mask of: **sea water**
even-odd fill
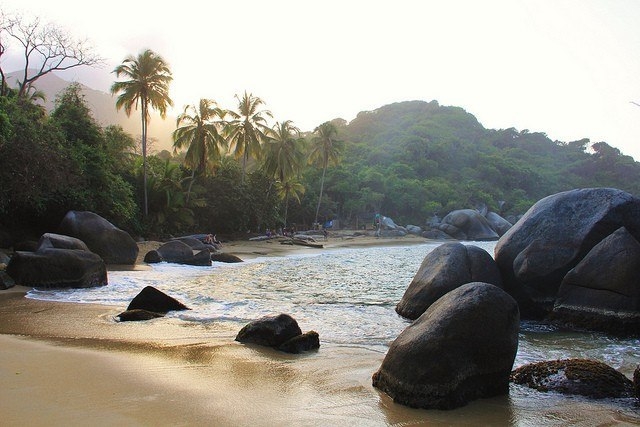
[[[303,331],[314,330],[319,333],[322,345],[361,347],[369,351],[385,353],[389,345],[410,322],[395,314],[395,307],[427,254],[437,247],[438,242],[408,246],[331,249],[281,257],[261,257],[237,264],[214,263],[210,268],[162,263],[152,265],[150,269],[129,271],[109,271],[109,285],[99,288],[67,290],[34,290],[28,293],[29,298],[68,302],[114,305],[126,309],[130,301],[146,286],[153,286],[187,305],[192,310],[169,313],[185,322],[226,324],[233,330],[238,330],[247,323],[263,316],[286,313],[294,317]],[[640,361],[640,340],[610,337],[604,334],[566,330],[542,323],[522,321],[515,367],[532,362],[575,357],[595,359],[606,363],[630,377]],[[471,242],[476,245],[494,254],[495,242]],[[518,393],[526,393],[519,389],[511,394],[511,399],[518,399]],[[535,404],[545,397],[536,397]],[[532,402],[528,397],[521,402]]]

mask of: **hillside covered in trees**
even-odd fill
[[[0,99],[0,225],[7,230],[53,231],[67,210],[91,210],[136,235],[158,237],[203,231],[239,235],[287,226],[303,229],[329,220],[342,227],[360,228],[371,223],[376,212],[393,218],[397,223],[423,225],[435,214],[442,216],[452,210],[485,205],[504,216],[521,214],[542,197],[571,188],[609,186],[640,194],[640,164],[603,142],[591,144],[588,140],[566,142],[552,141],[543,134],[513,129],[487,130],[471,114],[458,107],[441,106],[436,102],[411,101],[393,104],[359,114],[350,124],[339,118],[319,126],[314,133],[299,134],[287,121],[265,130],[265,140],[248,155],[236,153],[220,139],[220,152],[203,170],[186,150],[166,151],[148,156],[149,216],[142,214],[142,159],[135,147],[135,139],[116,126],[101,127],[87,106],[77,85],[71,85],[57,97],[56,107],[50,114],[34,103],[10,93]],[[295,174],[288,178],[274,155],[277,142],[295,141]],[[323,169],[319,130],[326,128],[334,151]],[[232,122],[228,118],[219,122],[221,132]]]
[[[354,223],[356,217],[364,219],[376,212],[392,217],[400,224],[423,225],[433,214],[444,215],[453,209],[470,208],[483,204],[505,216],[522,214],[537,200],[554,193],[579,187],[616,187],[634,194],[640,194],[640,164],[604,142],[591,143],[586,139],[568,142],[552,141],[543,133],[505,129],[485,129],[473,115],[458,107],[441,106],[436,102],[411,101],[387,105],[373,111],[361,112],[353,121],[335,120],[339,137],[344,143],[343,162],[327,171],[325,218],[339,218],[347,223]],[[313,192],[316,177],[312,173],[306,183]],[[300,221],[304,216],[300,215],[295,218]]]

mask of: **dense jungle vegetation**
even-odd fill
[[[306,161],[319,142],[318,132],[299,135],[290,123],[289,135],[296,143],[298,162],[291,179],[282,170],[268,165],[275,158],[268,153],[278,132],[267,132],[258,148],[237,157],[222,144],[218,160],[207,165],[209,173],[200,172],[184,151],[157,153],[148,157],[149,214],[145,217],[142,211],[142,157],[137,153],[135,139],[116,126],[100,127],[83,100],[79,86],[71,84],[58,98],[56,108],[50,115],[31,100],[12,92],[0,98],[0,222],[5,228],[35,232],[54,230],[67,210],[93,210],[133,234],[159,237],[201,231],[234,234],[280,227],[295,224],[299,229],[311,227],[318,209],[318,222],[334,219],[342,226],[360,227],[371,222],[376,211],[393,218],[398,223],[424,225],[431,216],[484,203],[504,216],[522,213],[538,199],[557,192],[579,187],[612,186],[639,195],[640,164],[604,142],[591,144],[588,140],[566,142],[552,141],[543,134],[509,129],[488,130],[462,108],[441,106],[436,102],[406,101],[359,114],[350,124],[339,118],[325,124],[332,136],[334,155],[327,164],[324,180],[322,163]],[[321,185],[324,191],[318,207]]]

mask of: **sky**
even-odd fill
[[[138,0],[81,3],[76,0],[3,0],[0,8],[6,12],[19,12],[58,24],[75,37],[89,39],[97,53],[106,59],[103,68],[75,68],[59,76],[107,92],[114,79],[113,70],[127,55],[136,55],[148,47],[168,61],[174,78],[170,91],[177,114],[188,104],[197,104],[200,98],[214,98],[222,108],[236,109],[235,95],[246,91],[262,99],[277,121],[292,120],[302,131],[309,131],[325,121],[337,118],[353,120],[360,111],[370,111],[390,103],[413,100],[437,101],[442,105],[460,106],[473,115],[488,129],[512,128],[546,133],[551,139],[567,142],[588,137],[592,142],[604,141],[640,161],[640,107],[631,102],[640,102],[640,1],[634,0],[395,0],[391,1],[329,0],[244,0],[172,2],[169,7],[156,1]]]

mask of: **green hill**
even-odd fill
[[[339,138],[346,142],[342,164],[327,171],[327,199],[324,218],[339,218],[348,223],[354,223],[356,218],[365,219],[377,211],[402,223],[424,224],[433,214],[443,215],[454,209],[474,207],[483,204],[505,216],[521,214],[539,199],[556,192],[582,187],[616,187],[640,195],[640,164],[604,142],[591,144],[587,139],[567,142],[553,141],[543,133],[512,129],[485,129],[473,115],[458,107],[442,106],[436,102],[411,101],[391,104],[372,111],[362,112],[348,124],[342,119],[333,120],[339,130]],[[314,192],[317,176],[312,172],[307,179],[308,188],[307,197],[318,197]]]

